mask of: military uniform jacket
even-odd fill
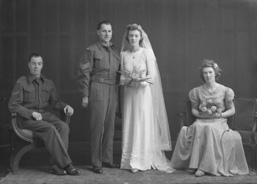
[[[110,85],[114,85],[118,83],[117,71],[119,70],[120,62],[120,56],[117,50],[113,44],[111,42],[109,47],[106,47],[101,44],[101,42],[92,45],[86,49],[86,50],[80,59],[79,64],[78,74],[79,76],[78,83],[79,81],[79,89],[83,97],[88,96],[89,96],[89,90],[90,82],[95,82],[102,83]]]
[[[42,76],[37,80],[34,76],[30,75],[28,76],[23,76],[18,79],[13,89],[12,94],[10,98],[8,106],[9,106],[9,111],[18,113],[21,117],[28,119],[29,119],[33,118],[31,116],[34,111],[38,112],[43,113],[48,106],[50,106],[55,110],[59,111],[64,109],[67,104],[64,103],[58,100],[58,98],[55,86],[52,80],[50,80]]]

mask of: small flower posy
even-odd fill
[[[132,71],[133,72],[131,72],[124,70],[118,72],[122,74],[120,75],[124,75],[127,79],[129,79],[130,82],[126,85],[129,86],[133,83],[131,82],[135,82],[137,83],[145,81],[149,79],[150,78],[143,77],[143,75],[144,71],[139,69],[141,68],[140,67],[136,68],[135,66]]]
[[[208,99],[206,102],[202,102],[199,106],[199,110],[203,113],[206,113],[210,115],[217,113],[220,114],[222,113],[222,109],[215,103],[214,102],[212,99]]]

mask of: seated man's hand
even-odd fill
[[[38,121],[41,120],[42,120],[42,115],[41,114],[37,112],[33,112],[32,115],[33,118]]]
[[[67,105],[64,109],[64,113],[68,116],[72,116],[74,112],[74,110],[71,106]]]

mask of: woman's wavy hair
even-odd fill
[[[216,63],[212,60],[204,59],[201,66],[199,67],[200,75],[201,79],[205,82],[205,80],[203,74],[203,68],[210,67],[212,67],[213,68],[215,73],[215,77],[216,81],[220,78],[222,70],[220,69],[217,63]]]
[[[127,26],[127,33],[126,38],[129,43],[128,34],[129,36],[129,31],[133,31],[136,30],[140,32],[141,39],[140,39],[139,43],[140,47],[143,41],[143,35],[142,37],[143,34],[141,26],[136,24],[131,24]]]

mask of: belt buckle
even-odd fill
[[[99,78],[99,80],[102,84],[104,82],[104,78]]]

